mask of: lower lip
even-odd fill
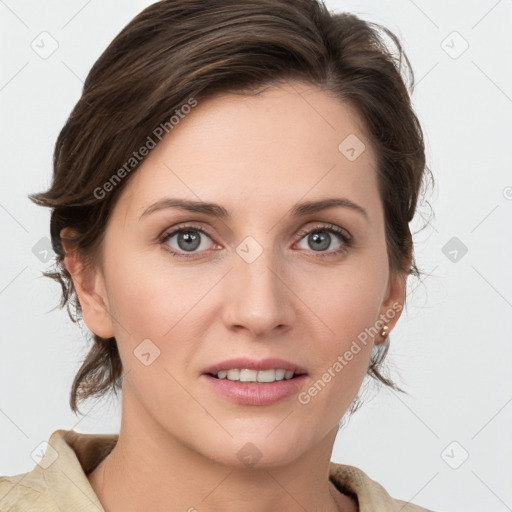
[[[248,405],[270,405],[298,393],[300,389],[304,384],[308,375],[302,375],[291,379],[272,382],[273,383],[247,383],[225,379],[219,379],[206,374],[201,377],[206,378],[208,382],[218,393],[239,404]]]

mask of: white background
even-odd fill
[[[435,213],[428,227],[416,235],[416,256],[424,274],[422,284],[411,280],[407,310],[393,333],[388,362],[392,378],[410,393],[410,397],[384,388],[361,408],[338,435],[332,460],[359,467],[384,486],[391,495],[442,512],[504,511],[512,509],[512,372],[512,270],[512,103],[511,36],[512,8],[511,0],[451,1],[434,0],[348,1],[331,0],[326,4],[335,11],[346,10],[391,28],[401,39],[415,71],[417,87],[412,98],[426,136],[428,161],[436,180],[435,192],[428,197]],[[31,203],[26,194],[46,190],[50,184],[53,143],[80,94],[87,72],[110,41],[150,1],[69,1],[0,0],[0,107],[1,180],[0,195],[0,475],[27,472],[35,465],[30,453],[57,428],[89,432],[118,432],[120,411],[115,399],[84,403],[85,417],[73,415],[68,405],[70,385],[87,347],[83,332],[60,310],[49,311],[60,301],[60,287],[40,275],[48,266],[32,252],[49,233],[49,212]],[[53,54],[44,60],[30,46],[46,30],[60,45]],[[457,248],[457,260],[452,262],[454,247],[443,248],[454,236],[469,249],[465,255]],[[467,451],[468,459],[457,469],[449,467],[458,465]],[[414,228],[424,225],[419,217]],[[426,206],[419,214],[429,216]]]

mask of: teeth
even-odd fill
[[[255,371],[257,370],[242,369],[239,373],[240,375],[239,380],[242,382],[256,382],[257,380],[257,375],[259,372]]]
[[[283,380],[285,376],[286,371],[282,369],[277,369],[276,371],[275,369],[276,379],[277,380]]]
[[[227,379],[230,380],[239,380],[240,378],[240,370],[236,369],[231,369],[227,371]]]
[[[276,381],[276,370],[270,369],[271,370],[258,371],[257,374],[257,382],[272,382]]]
[[[248,369],[231,369],[227,370],[218,371],[217,376],[219,379],[223,379],[227,378],[227,380],[245,382],[253,382],[270,383],[272,382],[291,379],[294,375],[294,371],[287,371],[283,369],[272,369],[259,371]]]

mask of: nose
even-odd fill
[[[293,305],[293,293],[287,280],[283,266],[276,265],[276,259],[270,249],[265,249],[254,261],[250,262],[236,254],[234,258],[234,266],[228,274],[224,284],[224,302],[222,312],[224,325],[230,330],[244,331],[255,338],[268,338],[278,330],[282,332],[291,328],[295,319],[295,311]]]

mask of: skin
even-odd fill
[[[201,101],[146,158],[121,193],[108,222],[100,262],[93,268],[82,267],[79,255],[68,247],[65,264],[72,275],[87,326],[100,337],[116,337],[124,370],[121,429],[117,446],[87,477],[107,512],[146,510],[250,511],[356,511],[358,505],[328,482],[328,467],[339,422],[359,389],[368,366],[372,346],[385,340],[377,333],[307,405],[300,404],[295,395],[268,406],[239,405],[214,392],[200,376],[206,367],[233,357],[280,357],[305,367],[309,377],[301,390],[307,390],[351,345],[358,335],[396,305],[404,305],[405,273],[391,274],[387,257],[382,203],[377,186],[376,159],[359,117],[349,106],[314,86],[289,81],[252,96],[225,94]],[[150,205],[166,197],[216,202],[228,210],[230,217],[222,219],[169,207],[140,217]],[[290,217],[290,209],[298,201],[312,201],[341,196],[364,208],[366,215],[346,207],[335,207],[301,217]],[[190,222],[208,232],[194,254],[180,249],[177,235],[162,243],[161,235]],[[333,232],[329,248],[318,251],[301,229],[324,229],[329,223],[344,229],[353,237],[349,247]],[[337,147],[351,133],[365,143],[366,149],[355,161],[349,161]],[[133,354],[138,345],[148,337],[160,349],[160,355],[147,367]],[[235,250],[248,235],[254,238],[264,251],[249,264]],[[248,441],[256,447],[260,457],[256,465],[248,468],[236,455]],[[400,316],[399,311],[388,324],[390,331]],[[175,258],[166,248],[186,255]]]

